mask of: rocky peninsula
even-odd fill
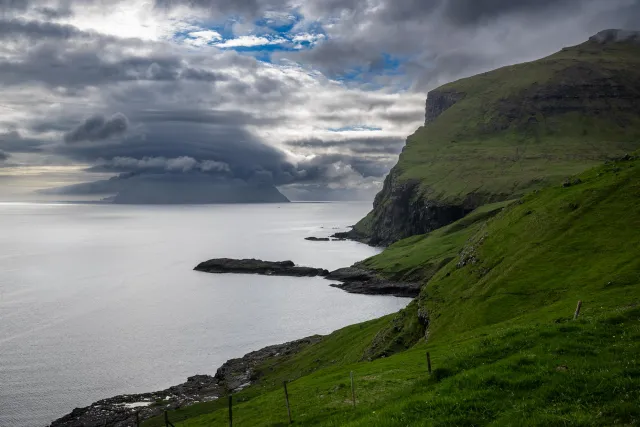
[[[253,274],[275,276],[316,277],[323,277],[328,280],[341,282],[329,285],[350,293],[370,295],[390,295],[400,297],[416,297],[420,291],[420,283],[393,281],[388,280],[374,272],[361,267],[357,265],[332,271],[320,268],[297,266],[293,261],[266,261],[255,259],[239,259],[219,258],[206,261],[197,265],[193,270],[210,273],[220,273]]]

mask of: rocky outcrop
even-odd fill
[[[241,358],[227,360],[217,371],[214,378],[222,385],[227,392],[235,392],[247,387],[255,382],[259,379],[260,375],[258,368],[261,364],[270,359],[278,357],[286,357],[297,353],[307,346],[315,344],[321,341],[323,337],[319,335],[312,336],[283,344],[273,345],[247,354]]]
[[[330,273],[325,278],[329,280],[334,280],[342,283],[330,285],[350,293],[373,295],[391,295],[399,297],[416,297],[420,292],[421,285],[417,282],[415,283],[391,281],[377,275],[375,272],[357,267],[349,267],[336,270]]]
[[[304,239],[308,241],[319,242],[329,241],[332,239],[328,238],[325,238],[311,237],[307,237]]]
[[[270,346],[247,354],[241,358],[228,360],[217,371],[215,376],[203,375],[196,375],[188,378],[187,382],[162,391],[140,394],[122,395],[98,401],[87,407],[74,409],[71,413],[53,422],[49,427],[102,427],[106,425],[110,427],[132,427],[136,425],[136,413],[140,422],[161,414],[167,410],[172,410],[198,403],[214,400],[231,392],[236,392],[253,384],[260,378],[258,367],[271,358],[289,356],[297,353],[306,347],[322,340],[322,336],[318,335],[282,344]]]
[[[253,259],[237,259],[222,258],[218,259],[213,259],[200,263],[193,270],[211,273],[225,273],[248,274],[270,275],[279,276],[307,277],[326,276],[329,272],[325,269],[297,266],[291,261],[272,262]]]
[[[426,102],[426,107],[425,124],[428,124],[434,121],[445,111],[461,100],[465,97],[464,93],[451,90],[440,90],[436,89],[429,92]]]
[[[402,239],[415,235],[424,234],[459,220],[467,214],[482,204],[504,199],[506,195],[492,195],[470,194],[462,201],[453,203],[440,201],[435,196],[431,197],[421,190],[419,181],[400,181],[397,176],[397,171],[395,167],[385,179],[382,191],[376,195],[373,206],[373,211],[350,231],[336,236],[345,237],[375,246],[386,246]]]
[[[615,29],[608,29],[610,30],[605,30],[598,33],[589,39],[590,41],[604,44],[609,43],[618,43],[623,42],[636,43],[640,44],[640,31],[634,31]]]

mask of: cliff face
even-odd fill
[[[429,92],[426,104],[425,125],[433,122],[445,111],[451,107],[456,103],[465,97],[464,93],[453,91],[446,91],[434,90]]]
[[[570,48],[538,61],[504,68],[449,84],[430,92],[426,102],[425,125],[409,138],[398,163],[386,178],[381,192],[376,196],[372,212],[354,227],[350,237],[376,245],[387,245],[404,238],[429,232],[458,220],[474,209],[487,203],[516,198],[529,191],[567,178],[606,160],[640,148],[640,44],[636,33],[609,31],[595,36],[585,44]]]

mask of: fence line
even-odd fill
[[[283,386],[285,398],[285,402],[289,424],[293,424],[289,395],[287,387],[287,380],[283,381]],[[232,394],[228,394],[228,407],[229,427],[233,427],[233,401]],[[354,372],[350,371],[351,395],[352,403],[354,410],[356,407],[356,400],[355,389]],[[430,354],[427,350],[426,355],[427,371],[430,376],[432,373],[432,363]],[[578,318],[582,305],[582,301],[579,300],[574,315],[574,320]],[[165,427],[175,427],[169,420],[167,411],[164,412]],[[139,413],[136,411],[136,426],[140,427]],[[106,419],[104,425],[107,426]]]

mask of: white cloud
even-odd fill
[[[262,36],[248,35],[250,36],[242,36],[232,39],[227,40],[222,43],[215,44],[216,47],[223,48],[246,47],[250,47],[281,44],[286,42],[286,40],[282,38],[278,37],[273,38],[269,38]]]
[[[327,37],[323,34],[314,34],[310,33],[306,32],[308,33],[300,33],[295,35],[292,39],[293,42],[305,42],[314,43]]]
[[[108,168],[130,170],[140,170],[180,172],[188,172],[198,170],[205,172],[230,172],[229,165],[223,162],[208,160],[198,161],[191,157],[187,156],[181,156],[176,158],[154,157],[146,157],[139,159],[128,157],[116,157],[110,160],[102,159],[98,160],[97,165]]]
[[[195,47],[199,47],[207,45],[212,43],[218,41],[222,40],[222,36],[216,31],[212,30],[202,30],[190,32],[184,40],[184,42]]]

